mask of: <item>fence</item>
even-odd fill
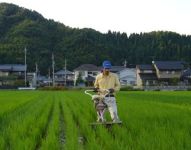
[[[155,91],[154,90],[158,91],[156,90],[167,91],[178,91],[191,90],[191,86],[143,86],[142,89],[146,91],[151,91],[149,90],[153,91],[151,90]]]

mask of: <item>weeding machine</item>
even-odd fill
[[[86,90],[85,93],[86,94],[90,96],[91,97],[94,104],[95,109],[97,114],[97,122],[96,122],[89,124],[93,126],[100,125],[111,126],[115,124],[122,124],[122,122],[120,121],[115,122],[111,121],[110,122],[106,121],[105,117],[104,116],[105,111],[106,111],[108,106],[107,105],[104,101],[105,101],[105,98],[108,94],[109,96],[110,91],[106,89],[105,89],[100,92],[105,93],[103,94],[93,94],[91,93],[95,91],[93,90]]]

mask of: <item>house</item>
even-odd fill
[[[183,70],[184,68],[184,66],[182,62],[180,61],[153,61],[152,63],[156,70],[156,72],[158,79],[165,79],[176,78],[180,78]]]
[[[24,79],[25,71],[27,68],[26,69],[25,65],[19,64],[4,64],[0,65],[0,86],[14,86],[19,85],[24,83]]]
[[[51,77],[41,76],[43,75],[38,75],[36,78],[37,82],[36,80],[37,84],[37,86],[43,86],[41,87],[46,86],[51,86],[52,84],[52,78]]]
[[[54,77],[55,81],[55,85],[61,86],[59,85],[64,86],[62,85],[66,86],[70,86],[74,84],[74,73],[70,71],[66,70],[61,70],[57,71],[54,75],[55,79]]]
[[[136,85],[136,69],[134,68],[124,68],[118,72],[117,73],[117,74],[119,77],[120,82],[122,86],[125,85],[123,86],[130,85]]]
[[[79,68],[74,69],[75,79],[75,84],[78,78],[79,80],[79,77],[86,82],[86,86],[92,86],[94,81],[95,81],[95,77],[100,73],[103,68],[102,66],[97,67],[97,66],[90,64],[85,64],[78,67]],[[117,74],[119,78],[121,85],[135,85],[136,81],[136,75],[135,68],[127,68],[123,66],[111,66],[113,67],[109,70],[112,72]]]
[[[125,67],[123,66],[112,66],[110,70],[110,72],[116,73],[117,74],[121,71],[125,69]]]
[[[96,66],[92,64],[84,64],[80,66],[75,69],[74,70],[74,85],[76,85],[79,80],[81,80],[85,82],[86,82],[87,85],[93,85],[94,80],[95,82],[95,77],[101,72],[99,67]]]
[[[184,62],[180,61],[152,61],[152,64],[150,65],[137,65],[136,71],[137,77],[137,84],[138,86],[151,85],[177,85],[180,81],[181,77],[184,67]]]
[[[112,66],[110,70],[110,72],[116,73],[118,76],[120,83],[122,86],[131,85],[135,85],[136,83],[136,69],[134,68],[127,68],[124,66]],[[100,66],[100,68],[99,66],[100,70],[101,70],[104,68]]]
[[[155,67],[154,69],[153,65],[145,64],[143,65],[137,65],[136,68],[136,74],[137,82],[137,86],[150,85],[154,85],[156,84],[158,79],[157,79]]]
[[[24,75],[25,69],[26,69],[25,65],[19,64],[1,64],[0,67],[0,74],[1,78],[3,76],[16,75],[20,76],[18,75]]]
[[[181,78],[184,82],[186,85],[190,85],[191,83],[191,69],[189,68],[185,70],[182,72]]]
[[[157,77],[161,85],[167,85],[176,84],[176,82],[179,82],[184,68],[183,62],[181,61],[153,61],[152,64],[154,67],[155,68]]]

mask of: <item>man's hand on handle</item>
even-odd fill
[[[108,89],[110,94],[114,93],[114,89],[110,88],[111,89]]]
[[[99,90],[99,88],[93,88],[93,92],[98,92]]]
[[[108,92],[108,94],[110,94],[114,93],[115,90],[112,88],[111,88],[107,90],[102,90],[98,88],[93,88],[93,92],[96,92],[94,93],[99,92]]]

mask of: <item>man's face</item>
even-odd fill
[[[109,75],[110,69],[108,68],[104,68],[103,71],[104,75]]]

